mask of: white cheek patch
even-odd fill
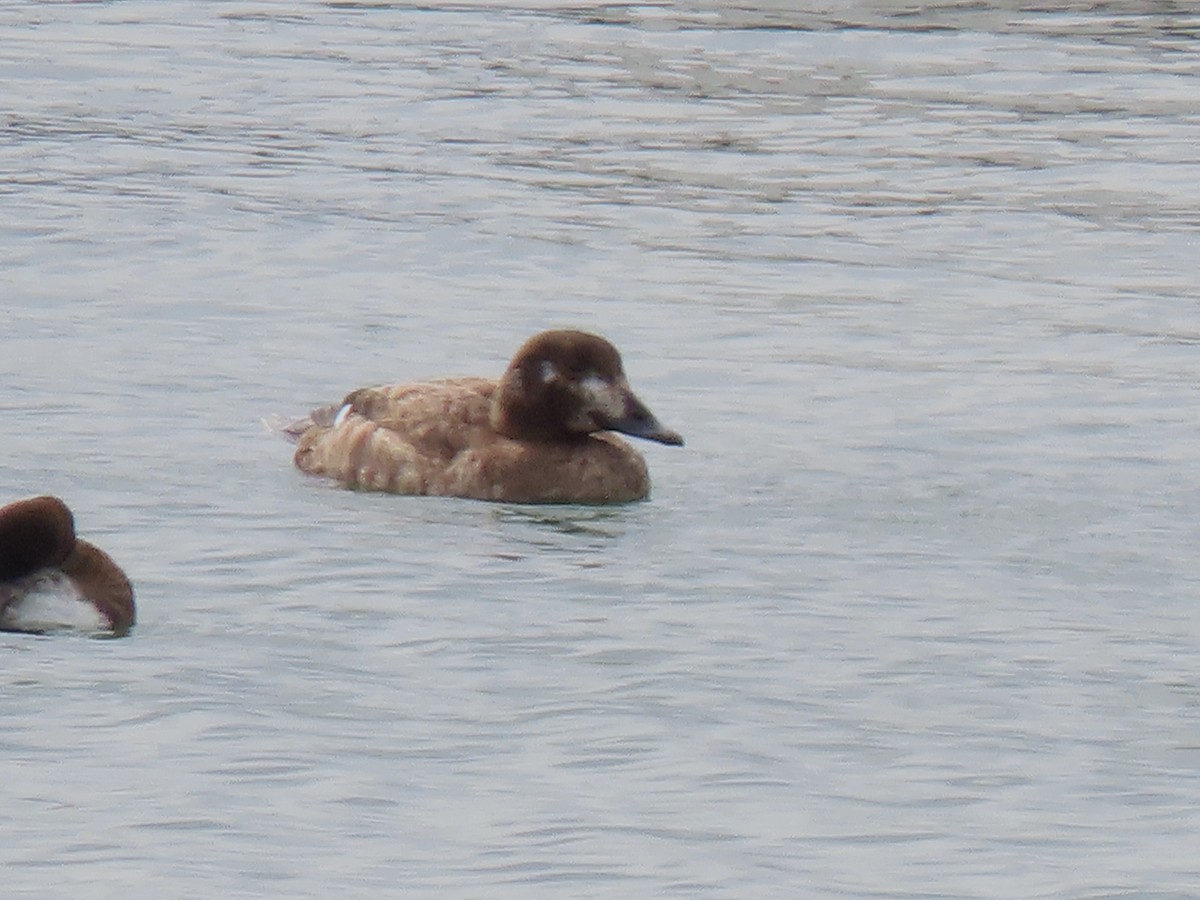
[[[624,396],[617,386],[600,376],[593,373],[586,376],[580,383],[583,394],[587,399],[591,408],[602,413],[611,418],[620,418],[624,413]]]
[[[559,374],[557,367],[551,361],[543,361],[539,369],[539,375],[542,382],[548,384],[558,380]]]
[[[593,397],[597,397],[601,396],[608,391],[611,387],[609,383],[594,373],[588,373],[580,382],[581,387],[588,396]]]
[[[340,408],[334,419],[332,427],[335,428],[341,426],[351,413],[353,409],[352,404],[347,403]]]

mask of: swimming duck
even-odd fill
[[[599,336],[569,329],[538,333],[521,346],[500,379],[466,378],[363,388],[352,392],[337,406],[318,410],[283,430],[299,443],[293,461],[304,472],[332,477],[347,487],[411,494],[437,495],[525,503],[620,503],[646,498],[650,489],[645,459],[613,431],[670,445],[683,445],[681,435],[663,426],[630,389],[617,348]]]
[[[76,537],[72,513],[61,499],[50,495],[14,502],[0,509],[0,630],[39,633],[56,630],[77,630],[92,633],[127,633],[136,620],[132,587],[124,572],[107,554],[88,542]]]

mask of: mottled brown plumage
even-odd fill
[[[324,408],[286,430],[299,441],[294,463],[305,472],[332,477],[347,486],[405,494],[429,494],[513,502],[618,503],[645,498],[650,490],[644,458],[625,441],[607,432],[618,431],[671,445],[682,445],[679,435],[662,426],[629,388],[616,348],[600,337],[575,331],[550,331],[534,336],[521,347],[500,380],[469,378],[365,388],[350,393],[339,407]]]
[[[12,503],[0,509],[0,630],[25,630],[22,606],[40,591],[65,586],[76,595],[75,599],[91,605],[107,624],[107,629],[117,633],[126,633],[136,621],[132,586],[122,570],[108,555],[92,544],[76,537],[72,514],[63,501],[55,497],[43,496]],[[36,630],[43,630],[54,623],[43,623]]]

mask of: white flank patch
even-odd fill
[[[0,625],[6,629],[35,632],[65,630],[75,630],[92,633],[111,630],[111,624],[91,603],[82,598],[72,582],[58,570],[45,569],[3,586],[0,590],[10,594],[20,594],[19,598],[10,603],[0,615]]]

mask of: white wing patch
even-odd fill
[[[0,623],[4,628],[33,632],[73,630],[90,633],[109,631],[112,625],[93,604],[82,597],[69,578],[55,569],[44,569],[6,587],[21,590],[23,594],[6,606],[0,619]]]
[[[341,426],[353,410],[352,404],[347,403],[341,407],[334,418],[332,427],[337,428]]]

